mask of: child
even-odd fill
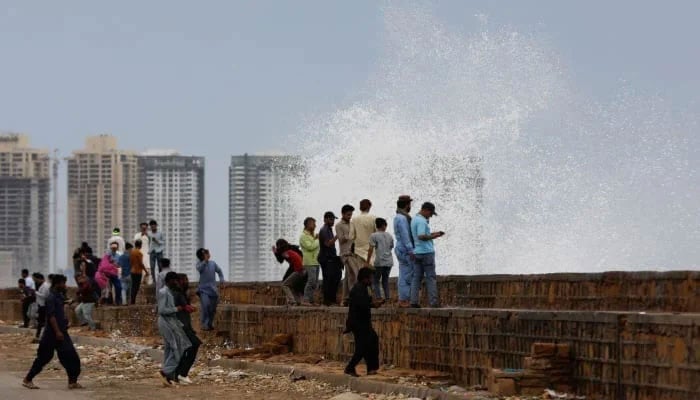
[[[370,247],[368,252],[367,265],[372,258],[373,253],[375,256],[374,264],[375,270],[373,282],[373,291],[375,299],[381,299],[380,284],[381,279],[385,302],[390,299],[389,290],[389,276],[393,263],[392,249],[394,248],[394,241],[393,236],[386,231],[387,225],[387,221],[382,218],[376,218],[375,223],[377,231],[371,234],[369,240]]]

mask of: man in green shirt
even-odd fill
[[[303,265],[307,275],[307,280],[304,291],[304,303],[301,305],[312,305],[314,302],[314,293],[318,285],[319,268],[318,257],[320,245],[319,244],[318,234],[315,233],[316,223],[315,219],[311,217],[307,217],[304,221],[304,229],[300,237],[299,241],[303,256]]]

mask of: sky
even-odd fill
[[[273,151],[294,153],[293,142],[287,139],[301,133],[309,120],[332,111],[362,96],[362,91],[380,62],[384,3],[372,1],[223,1],[191,2],[166,0],[105,2],[83,1],[35,2],[0,0],[0,131],[27,133],[35,147],[58,149],[62,157],[83,146],[85,136],[106,133],[115,135],[123,149],[141,151],[153,148],[177,149],[182,154],[206,156],[206,245],[222,266],[227,264],[228,163],[230,155]],[[539,37],[555,49],[578,88],[593,98],[605,101],[625,85],[662,97],[674,107],[700,116],[700,25],[695,21],[700,9],[699,2],[601,1],[499,1],[442,1],[428,4],[437,18],[452,28],[469,32],[481,29],[484,19],[493,27],[504,26]],[[59,237],[65,232],[65,168],[60,179]],[[66,245],[58,240],[59,258]],[[409,8],[411,2],[393,2]]]

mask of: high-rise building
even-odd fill
[[[138,215],[141,222],[156,220],[165,237],[165,247],[164,256],[170,259],[174,270],[188,275],[190,280],[199,280],[195,269],[196,261],[195,251],[204,245],[204,157],[183,156],[174,151],[149,151],[139,156],[139,186]],[[133,239],[134,232],[130,232],[129,239]]]
[[[47,273],[49,269],[49,259],[50,243],[49,239],[51,179],[49,151],[30,148],[28,136],[16,134],[1,134],[0,139],[0,251],[0,269],[4,270],[0,275],[14,277],[10,282],[0,282],[2,286],[15,286],[21,269],[25,268],[33,272]]]
[[[107,241],[112,235],[113,228],[119,227],[126,241],[129,234],[138,231],[137,197],[138,189],[138,172],[137,157],[135,153],[118,149],[116,137],[108,135],[87,137],[85,149],[74,151],[72,157],[68,158],[68,249],[69,265],[72,265],[73,250],[80,246],[81,242],[86,241],[98,256],[107,250]]]
[[[300,158],[293,156],[253,156],[245,154],[241,156],[232,156],[229,171],[229,281],[263,281],[280,280],[284,272],[271,253],[271,247],[279,237],[297,237],[300,223],[294,220],[294,215],[290,213],[291,209],[292,190],[302,172]]]

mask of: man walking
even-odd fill
[[[219,299],[218,286],[216,282],[216,275],[218,275],[220,283],[224,283],[224,277],[221,268],[211,258],[209,250],[201,248],[195,252],[199,262],[196,268],[200,275],[199,284],[197,292],[200,298],[200,303],[201,307],[200,314],[201,329],[205,331],[213,330],[213,324]]]
[[[42,334],[36,357],[31,368],[22,383],[24,387],[31,389],[39,389],[32,381],[51,360],[56,351],[61,365],[65,368],[68,378],[68,389],[81,389],[82,387],[77,381],[81,371],[80,360],[67,330],[68,324],[64,311],[64,307],[66,287],[66,277],[62,275],[51,275],[51,292],[46,301],[47,328]]]
[[[187,275],[178,273],[178,290],[173,292],[175,305],[181,307],[181,310],[177,312],[177,318],[183,325],[183,329],[192,346],[185,351],[181,359],[176,372],[179,383],[188,385],[192,383],[188,376],[191,368],[194,364],[199,348],[202,343],[192,327],[191,320],[191,313],[195,311],[194,307],[188,308],[184,307],[190,305],[189,288],[189,283]]]
[[[150,240],[148,234],[148,230],[149,226],[147,222],[141,222],[140,225],[140,231],[134,235],[134,246],[136,246],[136,242],[140,240],[141,244],[140,253],[142,254],[143,260],[142,262],[145,267],[146,271],[153,271],[150,266]],[[155,278],[155,274],[151,277]]]
[[[306,272],[307,279],[304,291],[304,301],[303,305],[312,305],[314,302],[314,293],[318,285],[319,269],[318,254],[319,256],[319,235],[315,234],[316,224],[316,220],[311,217],[307,217],[304,221],[304,229],[300,237],[299,241],[303,256],[303,266]]]
[[[154,284],[156,284],[155,280],[157,268],[163,257],[165,246],[165,238],[163,233],[158,230],[158,223],[154,220],[150,220],[149,225],[151,230],[148,235],[149,237],[149,245],[150,263],[151,275],[154,279]]]
[[[412,198],[407,195],[402,195],[398,197],[397,206],[397,210],[393,222],[393,226],[395,238],[395,253],[399,264],[398,293],[399,307],[409,307],[410,303],[410,293],[413,276],[415,255],[414,254],[414,242],[411,230],[411,221],[412,219],[410,215]]]
[[[367,199],[363,199],[360,203],[360,214],[352,219],[351,225],[352,231],[351,235],[354,241],[354,253],[367,261],[369,249],[370,247],[369,241],[370,235],[376,231],[375,223],[376,217],[370,214],[369,213],[372,205],[371,201]],[[368,260],[371,266],[373,264],[372,260]]]
[[[36,287],[34,282],[30,276],[29,274],[29,270],[27,269],[22,269],[21,272],[21,278],[25,280],[25,285],[32,290],[36,290]]]
[[[435,253],[433,240],[443,236],[445,232],[435,232],[431,233],[429,225],[429,219],[433,216],[437,216],[434,204],[429,202],[425,202],[418,213],[411,222],[411,231],[415,241],[415,257],[414,272],[411,286],[410,297],[411,307],[416,308],[420,308],[419,301],[419,293],[421,284],[424,276],[426,281],[426,288],[428,293],[430,307],[439,307],[439,302],[436,279]]]
[[[373,272],[370,268],[364,267],[358,271],[358,280],[351,290],[349,301],[349,310],[346,325],[346,329],[344,333],[352,332],[354,337],[355,347],[353,355],[351,359],[345,368],[345,374],[355,377],[359,376],[356,371],[357,364],[364,358],[367,366],[367,375],[375,375],[379,368],[379,346],[378,337],[371,324],[371,309],[374,305],[367,289],[371,285]]]
[[[353,239],[351,225],[351,221],[354,210],[353,206],[346,204],[341,208],[341,219],[335,226],[338,239],[340,246],[340,253],[345,269],[345,277],[343,281],[343,306],[347,306],[350,291],[357,280],[357,276],[359,269],[365,265],[365,259],[358,256],[353,252]]]
[[[321,229],[318,236],[320,249],[319,250],[318,261],[321,266],[323,277],[322,287],[323,295],[323,302],[325,306],[337,305],[337,295],[338,287],[342,277],[342,262],[338,256],[335,244],[338,238],[333,234],[333,227],[337,218],[333,212],[329,211],[324,214],[324,225]]]
[[[44,328],[46,320],[46,301],[50,293],[50,284],[46,281],[41,273],[34,273],[32,276],[37,288],[35,293],[36,297],[36,303],[38,307],[37,328],[35,338],[38,342],[42,329]],[[52,276],[50,274],[49,278]]]
[[[165,286],[160,289],[157,293],[158,330],[164,341],[164,357],[161,371],[158,373],[165,386],[169,387],[173,385],[173,382],[178,382],[177,369],[182,358],[186,350],[192,345],[183,329],[183,325],[177,317],[177,312],[184,311],[192,312],[194,310],[192,306],[187,305],[183,306],[176,306],[173,293],[177,289],[178,285],[177,273],[170,271],[164,277]]]

